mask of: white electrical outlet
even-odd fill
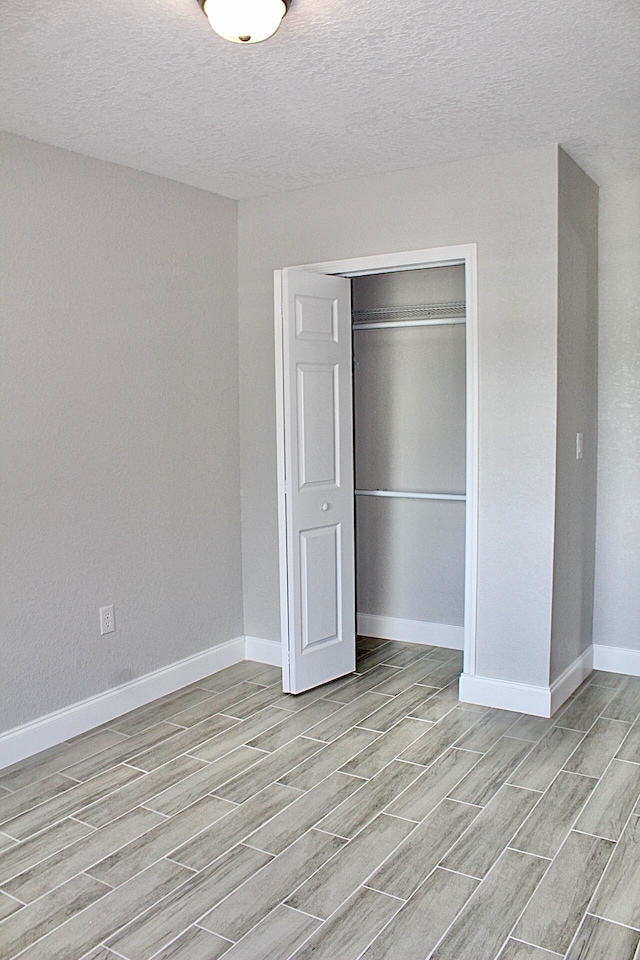
[[[110,605],[99,608],[100,626],[100,630],[101,636],[115,631],[115,626],[114,605]]]
[[[583,459],[583,433],[579,431],[576,435],[576,460],[580,460]]]

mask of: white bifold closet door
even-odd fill
[[[289,662],[283,673],[284,691],[298,693],[355,670],[355,604],[353,469],[351,313],[349,280],[299,271],[284,271],[282,288],[286,497],[286,559]]]

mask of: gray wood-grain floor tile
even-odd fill
[[[427,818],[410,834],[408,838],[386,861],[367,882],[368,886],[401,899],[408,899],[458,839],[470,825],[480,812],[479,808],[444,799]]]
[[[214,763],[202,767],[194,773],[176,783],[146,802],[146,806],[168,816],[172,816],[208,794],[214,792],[229,780],[243,772],[265,757],[266,753],[245,746],[241,746]]]
[[[0,891],[0,922],[4,920],[19,910],[23,908],[23,904],[17,901],[8,895]]]
[[[640,714],[640,678],[634,677],[625,677],[616,689],[613,697],[607,705],[603,713],[607,718],[633,723]]]
[[[0,784],[10,790],[15,791],[41,780],[73,764],[102,751],[122,741],[125,736],[108,729],[101,729],[83,739],[72,744],[68,743],[61,744],[32,758],[15,767],[13,771],[0,774]]]
[[[548,719],[527,715],[523,715],[505,735],[521,739],[526,739],[536,743],[541,740],[554,724],[554,718]]]
[[[279,906],[261,922],[226,954],[226,960],[282,960],[291,956],[295,951],[319,926],[321,921],[285,906]],[[203,956],[202,960],[209,960]]]
[[[138,734],[124,739],[103,751],[75,764],[65,768],[64,772],[77,780],[86,781],[124,761],[131,759],[134,755],[174,737],[181,730],[166,722],[161,722]]]
[[[120,789],[113,792],[84,807],[77,812],[77,818],[95,827],[101,827],[125,813],[146,802],[166,789],[206,767],[204,762],[188,756],[181,756],[152,772],[142,776]]]
[[[218,692],[225,692],[231,687],[244,681],[259,682],[261,677],[267,685],[277,680],[279,673],[278,668],[267,668],[268,665],[244,661],[222,670],[197,682],[198,686]]]
[[[394,760],[378,774],[369,781],[365,781],[358,791],[318,823],[319,828],[342,837],[351,838],[389,804],[421,774],[421,767]]]
[[[543,857],[551,858],[555,856],[596,785],[597,781],[580,775],[561,772],[539,801],[536,807],[510,844],[515,848]]]
[[[581,732],[559,727],[552,727],[533,749],[521,765],[509,778],[510,783],[532,789],[545,791],[558,774],[585,735]]]
[[[432,955],[433,960],[494,960],[519,915],[527,903],[548,866],[548,861],[510,850],[505,850],[486,878],[482,881],[437,948]]]
[[[332,810],[357,791],[362,786],[363,781],[348,775],[336,772],[307,792],[269,822],[247,838],[247,843],[274,854],[278,854],[324,817]]]
[[[290,715],[274,707],[268,707],[248,719],[238,722],[232,727],[205,743],[190,750],[189,754],[210,763],[216,761],[237,747],[246,744],[268,730],[288,720]],[[259,748],[257,744],[250,744]]]
[[[522,917],[515,927],[514,937],[561,954],[566,953],[577,930],[595,889],[602,876],[613,849],[613,842],[583,834],[571,832],[530,901]]]
[[[388,813],[417,821],[424,819],[439,802],[444,798],[481,758],[481,754],[461,750],[451,749],[446,752],[426,770],[420,773],[419,778],[400,796],[388,808]]]
[[[186,882],[107,941],[107,946],[130,960],[147,960],[190,926],[214,904],[226,897],[269,861],[268,855],[241,845],[219,858],[201,872],[190,877]]]
[[[230,716],[236,719],[246,719],[265,707],[271,705],[276,706],[282,709],[285,701],[285,696],[278,685],[274,685],[269,687],[257,687],[253,693],[248,697],[236,702],[233,706],[225,711],[225,715]]]
[[[587,915],[581,927],[567,956],[566,960],[635,960],[640,942],[640,933],[636,931]]]
[[[124,765],[119,765],[84,783],[74,784],[71,788],[18,816],[3,825],[3,831],[16,839],[23,839],[80,810],[100,797],[142,776],[142,772]]]
[[[360,888],[294,955],[295,960],[334,960],[338,957],[342,960],[356,960],[390,919],[397,913],[403,903],[388,896],[366,888]]]
[[[201,919],[198,924],[225,938],[236,941],[242,937],[267,915],[331,857],[343,845],[339,839],[312,829],[268,864]]]
[[[383,705],[358,723],[365,728],[383,732],[387,731],[416,707],[429,698],[436,690],[418,685],[413,685]]]
[[[4,834],[0,832],[0,852],[11,846],[15,845],[16,841]]]
[[[640,818],[631,817],[618,843],[590,909],[593,913],[610,920],[640,929]]]
[[[87,872],[92,876],[113,887],[121,885],[162,857],[166,856],[228,813],[234,808],[228,802],[212,797],[207,796],[169,819],[165,820],[129,842],[94,865]]]
[[[301,791],[276,783],[271,785],[234,810],[222,819],[193,838],[171,854],[172,859],[192,869],[201,870],[213,861],[216,857],[229,850],[282,810],[301,796]]]
[[[262,689],[258,684],[250,682],[242,682],[221,693],[215,693],[206,690],[207,698],[177,713],[170,718],[171,722],[183,727],[190,727],[216,714],[223,714],[234,716],[233,707]]]
[[[353,726],[357,725],[366,717],[367,717],[390,700],[381,694],[368,691],[349,703],[341,707],[326,719],[307,729],[309,736],[325,742],[333,741]],[[333,707],[338,707],[338,703],[334,703]]]
[[[109,887],[89,877],[80,875],[65,883],[46,896],[16,912],[2,922],[0,929],[0,960],[5,960],[16,955],[67,920],[110,892]]]
[[[564,769],[575,773],[597,778],[601,777],[605,771],[607,766],[618,750],[630,729],[629,725],[622,722],[603,718],[598,718],[586,736],[566,763]]]
[[[596,787],[576,824],[576,829],[613,840],[618,840],[628,817],[632,811],[640,793],[640,765],[614,759]]]
[[[428,766],[449,748],[465,733],[481,719],[474,713],[456,708],[450,712],[438,722],[421,738],[409,747],[400,755],[400,759],[410,762]]]
[[[197,927],[192,926],[163,949],[155,955],[154,960],[216,960],[229,950],[231,944],[227,941]],[[115,958],[116,954],[111,954]]]
[[[157,744],[149,749],[129,757],[131,764],[148,772],[157,768],[184,753],[197,750],[197,748],[239,723],[236,719],[222,715],[215,715],[191,727],[178,730],[169,738],[165,738]]]
[[[461,668],[456,659],[444,661],[440,667],[426,674],[424,682],[430,686],[441,687],[445,687],[454,681],[458,679]]]
[[[629,732],[621,747],[616,755],[618,759],[625,760],[631,762],[640,763],[640,720],[637,720]]]
[[[98,947],[98,948],[85,955],[81,960],[118,960],[115,954],[106,947]]]
[[[379,692],[394,696],[394,689],[386,691],[376,689],[386,682],[401,678],[407,671],[384,665],[377,665],[363,675],[352,675],[344,680],[339,680],[329,685],[326,695],[329,699],[346,704],[356,699],[364,693],[374,689]],[[401,690],[395,692],[400,692],[414,682],[411,678],[402,677]]]
[[[108,855],[159,824],[162,818],[148,810],[139,808],[126,814],[121,818],[64,848],[19,874],[4,884],[4,888],[24,902],[29,902],[43,895],[61,883],[88,869]]]
[[[430,725],[424,721],[405,717],[390,730],[381,736],[377,737],[374,741],[341,767],[343,772],[369,779],[382,770],[391,760],[396,758],[411,744],[417,740],[430,729]]]
[[[128,883],[110,893],[57,928],[24,952],[20,960],[79,960],[92,948],[99,944],[135,916],[161,900],[190,876],[190,872],[179,866],[163,860],[158,862]]]
[[[263,755],[262,759],[248,770],[229,780],[217,789],[216,793],[221,797],[235,803],[242,803],[258,792],[270,783],[274,782],[304,761],[322,749],[322,743],[309,739],[299,737],[272,753]]]
[[[498,960],[552,960],[561,956],[559,955],[525,943],[510,938],[503,950],[500,954]]]
[[[317,753],[280,778],[280,782],[304,790],[310,789],[330,774],[341,768],[343,772],[352,773],[347,767],[352,758],[360,757],[369,745],[381,738],[378,732],[355,727],[336,740],[325,746]]]
[[[201,688],[195,687],[187,690],[180,690],[156,701],[152,704],[143,706],[120,718],[112,723],[111,729],[127,735],[132,736],[151,727],[161,721],[172,720],[176,714],[212,697],[211,692]]]
[[[57,851],[72,844],[79,839],[93,832],[91,828],[72,820],[63,820],[26,841],[3,850],[0,854],[0,885],[4,884],[8,879],[28,869],[33,865],[38,863]]]
[[[248,741],[249,746],[269,752],[273,752],[305,733],[308,737],[323,740],[314,732],[319,722],[336,714],[342,708],[339,703],[321,699],[295,714],[288,714],[280,724]]]
[[[466,832],[455,844],[442,862],[442,866],[481,879],[486,875],[539,799],[540,794],[504,784],[488,805],[482,810]]]
[[[437,648],[432,646],[420,644],[404,644],[402,648],[385,659],[385,663],[397,667],[407,667],[414,663],[423,659],[433,653],[436,653]]]
[[[530,742],[504,737],[498,740],[451,793],[452,799],[483,806],[490,801],[510,775],[532,749]]]
[[[447,686],[442,688],[431,687],[432,695],[420,705],[414,708],[411,714],[412,717],[435,723],[439,721],[459,705],[459,683],[457,680]]]
[[[443,665],[439,661],[421,659],[405,669],[396,669],[391,673],[391,668],[382,666],[374,669],[379,671],[386,670],[388,675],[372,688],[376,691],[383,694],[395,696],[417,683],[428,683],[427,678],[429,673],[438,669]],[[363,681],[368,678],[370,674],[365,674]],[[439,687],[432,687],[434,693]],[[361,690],[365,685],[361,684]],[[369,672],[373,674],[373,670]]]
[[[381,814],[352,840],[342,848],[318,871],[297,890],[287,901],[289,905],[324,920],[337,909],[380,865],[415,829],[415,824]]]
[[[556,725],[582,731],[588,731],[613,697],[614,691],[606,687],[589,685],[585,687],[581,693],[569,702],[556,719]]]
[[[22,814],[37,807],[46,801],[67,792],[77,785],[77,781],[61,774],[56,773],[44,779],[17,791],[0,797],[0,824],[3,824]],[[3,826],[3,832],[9,833]]]
[[[521,714],[504,710],[489,710],[471,729],[456,741],[455,746],[478,752],[486,753],[499,741],[503,734],[511,728],[521,716]]]
[[[362,960],[425,960],[471,896],[477,886],[477,880],[437,868],[418,889],[377,937],[362,956]]]

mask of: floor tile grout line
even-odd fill
[[[147,869],[152,866],[161,861],[165,857],[159,857],[150,864],[138,871],[125,881],[123,883],[113,886],[102,880],[93,877],[87,872],[94,867],[104,859],[122,850],[132,842],[139,839],[149,833],[150,830],[155,828],[151,827],[133,839],[125,842],[94,862],[85,866],[76,873],[61,882],[56,884],[44,893],[37,897],[25,903],[25,906],[31,907],[34,904],[40,901],[73,880],[78,879],[81,875],[91,876],[92,879],[104,884],[110,888],[110,892],[121,888],[126,883],[138,876]],[[10,881],[20,877],[22,873],[27,872],[46,863],[47,860],[56,856],[63,851],[67,851],[76,844],[82,844],[88,837],[83,837],[53,853],[32,865],[25,870],[4,879],[0,885],[2,892],[6,893],[5,887],[7,880]],[[194,871],[182,864],[176,864],[194,873],[198,871]],[[93,834],[88,835],[93,836],[99,831],[95,830]],[[111,825],[115,821],[111,821],[107,826]],[[136,807],[132,809],[140,809],[140,807]],[[12,897],[13,894],[6,894]],[[177,863],[175,860],[171,862]]]
[[[630,823],[633,816],[633,809],[629,814],[620,833],[618,840],[611,841],[610,838],[600,838],[613,843],[613,847],[598,882],[595,887],[585,910],[585,914],[589,913],[591,905],[595,902],[610,864],[618,849],[618,845],[625,833]],[[634,810],[636,804],[634,804]]]
[[[635,927],[630,924],[627,924],[601,915],[587,909],[585,913],[585,916],[589,915],[609,923],[640,933],[640,925]]]
[[[504,947],[510,940],[530,946],[549,954],[552,957],[558,957],[560,958],[565,956],[565,954],[559,954],[546,948],[531,943],[521,938],[510,936],[506,940],[501,949],[504,949]]]
[[[100,941],[101,943],[110,938],[123,929],[123,927],[133,922],[141,917],[145,913],[155,907],[165,899],[172,894],[195,876],[197,875],[197,872],[185,867],[181,864],[176,864],[184,869],[189,871],[190,875],[182,882],[152,904],[151,904],[133,918],[129,918],[125,923],[116,929],[110,931],[108,937]],[[84,913],[97,903],[105,899],[111,894],[116,892],[121,889],[126,884],[122,884],[116,887],[110,887],[104,896],[93,902],[66,919],[55,927],[48,931],[41,937],[31,943],[27,949],[32,948],[35,944],[47,939],[45,938],[68,924]],[[167,858],[160,857],[147,867],[143,869],[149,869]],[[82,871],[72,877],[71,879],[81,876],[84,871]],[[141,874],[144,870],[130,878],[130,881]],[[90,952],[95,949],[98,945],[94,945],[89,948]],[[13,958],[8,958],[8,960],[13,960]],[[53,889],[60,889],[58,887]],[[129,880],[124,883],[130,882]]]

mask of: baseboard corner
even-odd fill
[[[277,641],[273,641],[251,636],[245,636],[245,659],[265,664],[281,667],[282,659],[282,650],[281,643]]]
[[[610,646],[601,644],[593,644],[593,669],[624,674],[632,676],[640,676],[640,649]]]

